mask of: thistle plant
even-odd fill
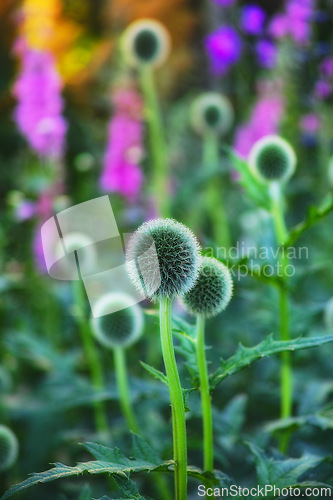
[[[11,429],[4,425],[0,425],[0,473],[12,467],[16,461],[18,456],[18,447],[19,449],[18,442],[16,436]]]
[[[182,224],[171,219],[156,219],[143,224],[133,235],[129,243],[127,254],[127,266],[130,279],[137,289],[154,302],[159,301],[160,305],[160,332],[162,351],[171,400],[173,437],[173,450],[175,465],[175,500],[185,500],[187,496],[187,446],[185,412],[182,390],[174,352],[171,323],[171,309],[172,301],[177,297],[183,295],[191,289],[195,283],[198,275],[201,259],[199,252],[199,245],[195,237],[189,229]]]
[[[140,79],[141,87],[145,102],[146,110],[146,116],[148,127],[150,151],[152,159],[153,169],[153,182],[156,204],[159,215],[164,216],[169,215],[168,178],[168,174],[167,155],[162,121],[158,97],[156,90],[154,75],[155,70],[165,62],[170,52],[171,43],[169,34],[165,27],[156,20],[146,19],[141,19],[130,24],[123,34],[121,42],[121,49],[124,60],[129,66],[138,70]]]
[[[95,307],[95,317],[91,319],[92,331],[94,336],[102,346],[113,351],[116,377],[119,396],[122,410],[130,429],[135,433],[139,433],[139,427],[132,407],[129,388],[126,361],[126,349],[133,345],[141,336],[143,329],[143,314],[141,308],[136,304],[133,305],[133,299],[129,296],[123,293],[110,293],[100,298]]]
[[[200,382],[200,387],[203,421],[204,455],[204,471],[213,471],[214,452],[213,449],[213,426],[211,400],[209,381],[205,348],[205,319],[214,317],[225,309],[231,300],[233,289],[233,282],[230,272],[226,266],[214,258],[204,257],[203,256],[198,278],[194,286],[183,298],[183,302],[186,308],[192,315],[196,316],[196,353]]]
[[[285,223],[284,210],[283,187],[295,171],[296,163],[296,156],[294,151],[287,141],[278,136],[266,136],[254,144],[249,156],[249,166],[260,180],[267,185],[271,201],[271,211],[273,218],[277,244],[282,247],[288,241],[288,231]],[[288,264],[287,252],[283,251],[280,259],[282,273],[283,285],[279,287],[280,331],[281,340],[290,340],[290,330],[289,293],[287,287],[287,278],[285,270]],[[292,410],[292,373],[290,352],[286,351],[282,353],[281,382],[281,418],[287,418],[291,416]],[[285,451],[288,444],[288,437],[286,435],[280,447]]]
[[[228,132],[232,125],[234,116],[232,106],[227,98],[215,92],[208,92],[198,97],[193,103],[190,112],[191,123],[194,130],[202,137],[203,143],[203,151],[202,166],[206,173],[211,173],[212,177],[206,190],[206,207],[211,219],[215,241],[226,248],[230,248],[230,234],[228,222],[224,204],[224,194],[223,183],[216,179],[216,176],[220,161],[219,158],[219,139]]]

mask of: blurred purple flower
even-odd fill
[[[287,17],[283,14],[276,14],[278,15],[274,16],[270,24],[269,29],[269,34],[275,38],[280,39],[286,36],[288,31],[288,21]]]
[[[242,157],[246,158],[248,155],[250,150],[255,142],[265,136],[278,133],[278,128],[284,112],[284,102],[281,93],[275,90],[267,92],[266,88],[262,94],[253,109],[252,114],[248,122],[238,128],[236,134],[234,146],[236,150]]]
[[[330,77],[332,77],[333,75],[333,57],[329,57],[325,59],[324,59],[321,64],[320,69],[323,75]]]
[[[297,44],[302,46],[308,43],[311,33],[311,24],[314,14],[314,9],[313,0],[289,0],[287,4],[285,13],[276,15],[271,22],[269,29],[269,33],[274,37],[279,39],[284,37],[289,34]]]
[[[243,8],[242,13],[242,26],[244,31],[252,35],[258,35],[263,32],[264,24],[267,16],[264,10],[257,5],[253,4],[252,5],[248,5]]]
[[[210,60],[210,64],[212,73],[218,75],[223,75],[227,72],[229,68],[237,62],[241,54],[242,46],[241,40],[236,30],[230,26],[222,26],[205,38],[205,48]]]
[[[327,81],[323,80],[318,80],[316,83],[314,92],[316,97],[319,99],[323,99],[323,100],[329,97],[332,93],[333,87],[332,89],[332,84]]]
[[[230,6],[234,4],[235,4],[236,0],[212,0],[216,3],[223,6]]]
[[[32,218],[36,213],[36,204],[33,202],[26,200],[22,200],[17,206],[15,211],[15,215],[17,220],[22,221]]]
[[[314,135],[319,129],[321,124],[319,116],[314,113],[310,113],[303,115],[300,120],[300,127],[302,131],[306,134],[310,135]]]
[[[265,39],[258,41],[256,45],[256,50],[258,61],[261,66],[265,68],[273,68],[276,63],[278,51],[276,45],[272,41]]]
[[[43,157],[54,159],[60,159],[64,151],[64,144],[67,125],[62,115],[63,105],[61,94],[62,83],[56,69],[53,57],[50,53],[33,50],[20,43],[18,54],[21,58],[21,70],[15,83],[13,91],[18,101],[14,114],[14,118],[20,131],[29,143],[30,147]]]
[[[115,110],[109,126],[109,136],[108,143],[104,159],[104,167],[100,182],[101,189],[106,192],[111,191],[119,192],[130,201],[135,202],[140,192],[143,178],[141,169],[139,165],[143,152],[143,132],[142,113],[143,105],[141,97],[135,89],[120,89],[113,95],[113,102]]]

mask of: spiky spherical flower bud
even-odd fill
[[[155,20],[149,19],[140,19],[130,24],[125,31],[121,40],[121,47],[124,59],[130,66],[137,67],[147,66],[154,67],[159,67],[165,62],[170,52],[171,45],[169,33],[161,23]]]
[[[333,332],[333,296],[327,303],[325,307],[324,316],[325,324],[328,330],[332,330]]]
[[[212,133],[220,136],[228,132],[232,125],[234,117],[233,109],[229,100],[225,97],[215,92],[208,92],[196,98],[191,107],[190,116],[191,124],[196,132],[201,135]]]
[[[126,348],[136,342],[141,335],[143,330],[143,314],[142,310],[138,305],[133,303],[133,298],[126,294],[122,293],[110,293],[100,298],[95,305],[94,312],[96,317],[92,318],[92,330],[95,337],[103,346],[111,349],[120,348]]]
[[[183,302],[188,312],[194,315],[202,315],[207,318],[214,317],[226,308],[231,299],[233,291],[233,283],[230,271],[226,266],[214,258],[203,256],[198,278],[194,286],[183,298]]]
[[[133,234],[129,242],[126,258],[127,262],[127,268],[131,281],[140,292],[154,301],[164,298],[172,299],[187,292],[194,284],[197,278],[201,260],[199,243],[193,233],[184,225],[172,219],[156,219],[145,223]]]
[[[10,468],[16,462],[18,454],[18,441],[15,435],[12,430],[7,427],[3,425],[0,425],[0,473]]]
[[[264,137],[256,142],[252,148],[249,155],[249,164],[253,171],[263,180],[267,182],[272,182],[276,181],[283,182],[289,179],[294,173],[296,165],[296,156],[294,151],[290,144],[279,136],[271,135]]]

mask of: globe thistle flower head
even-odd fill
[[[202,315],[208,319],[217,315],[225,309],[229,303],[231,299],[233,291],[233,283],[230,271],[226,266],[214,258],[203,256],[198,278],[194,286],[183,298],[183,302],[188,312],[194,315]]]
[[[13,466],[17,459],[18,453],[18,442],[16,437],[12,430],[7,427],[3,425],[0,425],[0,473],[8,469]]]
[[[193,103],[191,109],[191,115],[190,117],[193,128],[198,134],[203,135],[210,133],[214,133],[218,135],[222,135],[229,131],[232,125],[234,117],[233,110],[230,102],[226,97],[214,92],[208,92],[198,97]]]
[[[328,330],[332,330],[333,332],[333,296],[327,303],[325,307],[324,314],[324,319],[326,327]]]
[[[251,149],[249,156],[249,165],[261,180],[268,182],[283,182],[289,179],[294,173],[296,165],[296,156],[294,151],[288,142],[278,136],[270,135],[271,136],[266,136],[256,142]]]
[[[159,67],[165,62],[170,52],[171,45],[169,33],[161,23],[155,20],[149,19],[140,19],[130,24],[125,31],[122,37],[121,44],[122,53],[125,60],[130,66],[137,67],[147,66],[154,67]]]
[[[143,329],[143,314],[142,310],[137,304],[133,304],[133,298],[126,294],[122,293],[110,293],[100,298],[95,307],[95,316],[92,320],[92,330],[95,337],[103,346],[110,349],[120,348],[127,348],[138,340],[142,333]]]
[[[187,292],[194,284],[198,275],[201,258],[199,251],[199,245],[193,233],[184,225],[172,219],[156,219],[145,223],[139,227],[130,239],[126,256],[128,273],[131,281],[142,294],[154,301],[164,298],[172,299]]]

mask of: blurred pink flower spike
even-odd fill
[[[101,297],[110,293],[125,293],[133,297],[133,304],[141,302],[146,297],[136,290],[130,281],[126,268],[124,251],[121,238],[108,196],[103,196],[66,209],[46,221],[41,228],[41,239],[47,270],[50,276],[59,280],[77,280],[82,279],[94,317],[98,317],[100,313],[96,309],[96,305]],[[148,249],[149,257],[155,267],[159,272],[159,265],[153,239]],[[107,310],[102,314],[108,314]]]
[[[235,142],[234,146],[236,150],[242,157],[247,158],[250,150],[255,142],[267,135],[273,135],[278,133],[279,125],[284,113],[284,104],[283,97],[278,92],[268,88],[269,89],[261,89],[262,96],[260,96],[254,107],[249,121],[239,127],[236,133]]]
[[[17,52],[21,59],[21,70],[12,90],[18,102],[14,114],[14,118],[21,133],[25,137],[31,148],[41,156],[48,159],[57,160],[63,156],[65,139],[67,128],[66,122],[62,115],[63,107],[63,100],[61,96],[62,82],[56,69],[53,57],[50,53],[29,49],[22,41]]]
[[[112,100],[114,107],[114,114],[110,122],[109,129],[108,145],[105,154],[103,172],[100,181],[101,189],[105,192],[117,192],[121,194],[130,202],[134,203],[140,194],[143,178],[141,169],[139,165],[143,155],[143,102],[139,93],[133,88],[117,90],[114,94]]]

